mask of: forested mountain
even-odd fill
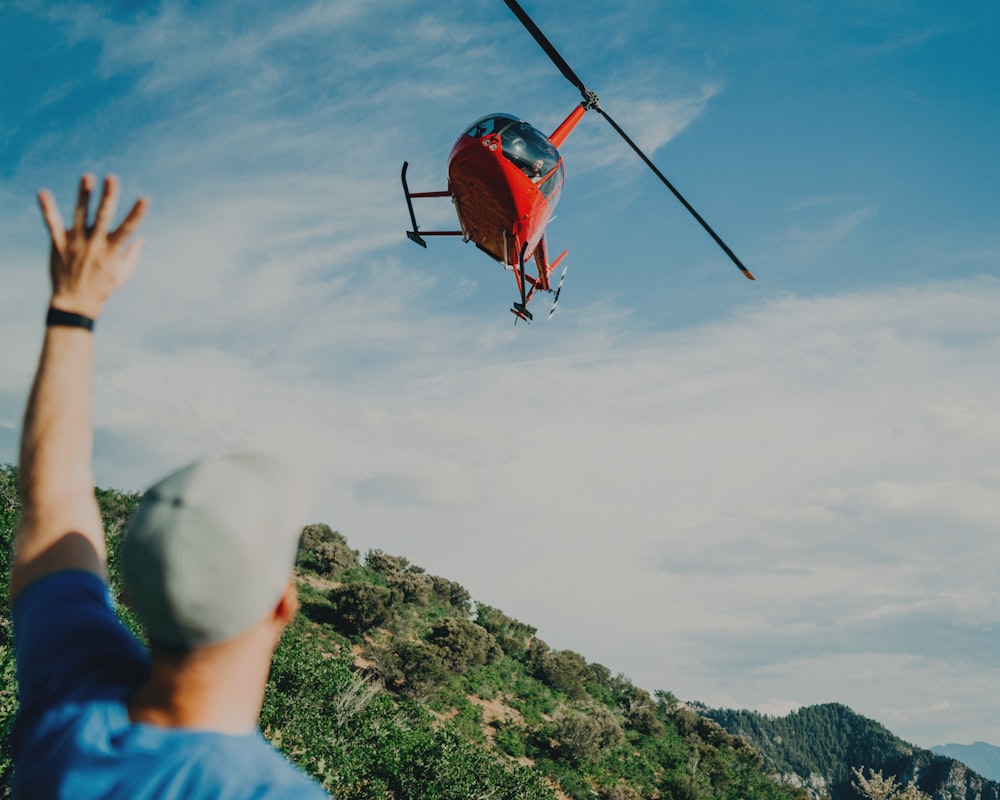
[[[869,768],[894,776],[903,784],[913,781],[935,800],[997,800],[1000,796],[1000,785],[984,778],[958,761],[906,743],[877,722],[859,715],[844,705],[832,703],[801,708],[783,717],[772,717],[749,711],[700,709],[705,716],[717,722],[730,733],[745,738],[763,757],[767,767],[792,784],[804,787],[815,797],[829,796],[834,800],[858,800],[852,785],[852,768]]]
[[[276,652],[261,720],[264,734],[341,800],[529,800],[674,798],[685,800],[806,800],[805,793],[762,773],[762,758],[744,741],[687,708],[666,691],[652,695],[573,651],[552,649],[537,637],[534,628],[474,601],[459,583],[427,573],[404,558],[373,550],[362,559],[343,536],[323,524],[306,527],[298,579],[302,611]],[[17,703],[6,593],[12,531],[19,509],[14,468],[0,466],[0,735],[0,797],[9,796],[10,758],[8,736]],[[108,536],[112,585],[117,586],[117,549],[128,518],[137,505],[137,496],[97,490]],[[135,629],[133,619],[121,604],[124,622]]]

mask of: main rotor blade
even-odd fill
[[[594,109],[603,116],[623,139],[657,176],[691,214],[749,280],[755,280],[755,278],[730,248],[657,167],[642,151],[616,122],[599,105],[595,105]]]
[[[565,77],[578,88],[586,101],[597,100],[554,47],[516,0],[503,0],[506,4],[522,23]]]
[[[516,0],[504,0],[509,9],[513,12],[565,77],[581,91],[586,108],[595,110],[605,118],[624,140],[675,196],[748,279],[755,280],[755,278],[730,248],[695,209],[632,140],[618,124],[601,108],[597,95],[588,89]]]

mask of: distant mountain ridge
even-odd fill
[[[852,785],[852,768],[881,770],[885,776],[895,776],[903,786],[912,780],[935,800],[1000,800],[1000,785],[969,768],[965,762],[916,747],[902,740],[876,721],[863,717],[844,705],[832,703],[801,708],[784,717],[773,717],[746,710],[700,709],[700,713],[718,723],[729,733],[741,736],[763,756],[766,767],[778,774],[782,780],[805,789],[814,798],[828,797],[832,800],[860,800]]]
[[[931,751],[937,754],[958,760],[991,781],[1000,781],[1000,747],[983,742],[976,742],[970,745],[950,744],[932,747]]]

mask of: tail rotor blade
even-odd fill
[[[707,222],[625,132],[600,106],[595,106],[595,110],[602,115],[623,139],[673,194],[743,273],[750,280],[756,280],[752,274],[736,255]]]
[[[553,302],[548,315],[548,319],[551,319],[556,310],[561,292],[568,268],[568,263],[563,270],[556,290]]]

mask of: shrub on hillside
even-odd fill
[[[11,565],[13,533],[20,514],[21,507],[18,483],[17,469],[9,465],[0,465],[0,539],[0,597],[0,609],[8,608],[7,589],[9,570]]]
[[[571,699],[579,699],[586,696],[585,684],[591,674],[586,661],[579,653],[568,650],[546,652],[538,660],[535,667],[536,676],[547,685],[556,690],[561,692]]]
[[[584,710],[562,709],[554,717],[551,723],[543,728],[544,734],[553,753],[559,757],[575,763],[595,761],[607,752],[624,742],[624,733],[617,717],[611,710],[599,705],[592,705]]]
[[[490,724],[494,731],[494,743],[500,751],[513,758],[523,758],[526,754],[525,731],[515,723],[507,721],[493,720]]]
[[[460,616],[467,618],[471,612],[471,595],[463,586],[456,582],[437,576],[431,576],[433,594],[445,605],[449,607]]]
[[[650,698],[649,703],[641,699],[636,699],[624,713],[629,729],[646,736],[655,737],[661,737],[666,731],[665,725],[659,717],[657,708]]]
[[[390,555],[379,549],[373,549],[368,551],[365,558],[365,566],[387,577],[398,575],[409,570],[423,571],[418,568],[413,568],[405,557]]]
[[[508,616],[498,609],[492,607],[482,603],[477,603],[475,622],[491,634],[505,654],[514,658],[522,657],[527,651],[528,646],[537,629]]]
[[[374,627],[383,625],[388,621],[401,597],[399,592],[390,588],[364,582],[344,584],[331,589],[328,596],[331,606],[331,620],[338,629],[349,634],[360,634]]]
[[[463,673],[472,667],[493,663],[502,656],[502,651],[493,636],[479,625],[464,619],[446,618],[436,623],[427,637],[427,641],[440,650],[442,662],[453,672]]]
[[[349,548],[345,537],[325,524],[313,524],[305,527],[302,533],[299,558],[299,565],[324,576],[333,578],[337,577],[346,569],[358,566],[358,551]]]
[[[619,782],[610,787],[604,787],[596,793],[600,800],[642,800],[642,797],[634,789],[624,782]]]
[[[377,665],[386,683],[396,691],[411,697],[421,697],[444,685],[451,675],[441,656],[441,651],[433,645],[423,640],[406,639],[390,639],[384,646],[377,648],[373,655]]]
[[[417,572],[403,572],[387,576],[387,582],[390,588],[398,590],[401,594],[405,602],[419,606],[426,606],[433,592],[433,582],[431,577],[423,573]]]

